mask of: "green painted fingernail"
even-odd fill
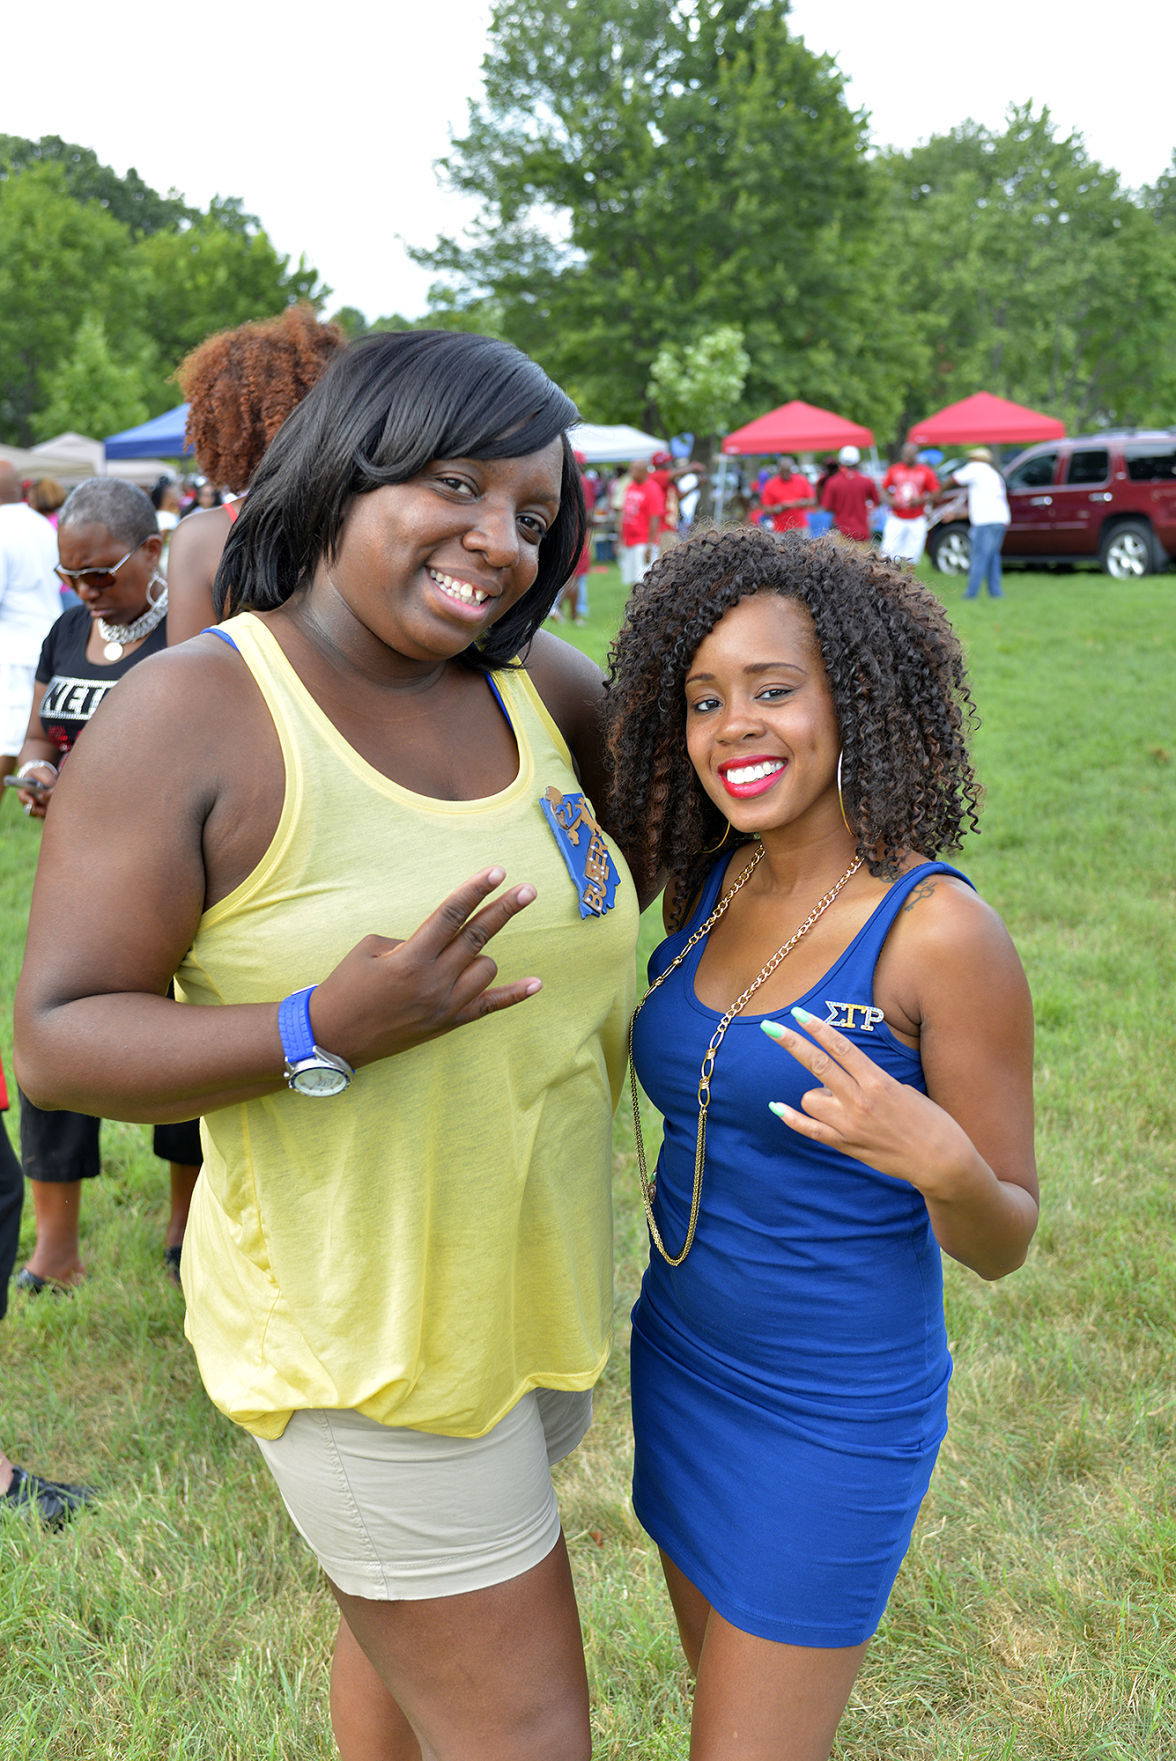
[[[813,1022],[816,1018],[809,1012],[800,1006],[793,1006],[790,1011],[793,1017],[802,1025],[806,1026]]]
[[[765,1020],[760,1023],[761,1029],[768,1037],[774,1041],[779,1041],[783,1031],[779,1024],[770,1020]]]
[[[769,1108],[778,1118],[785,1119],[787,1110],[784,1103],[777,1102],[770,1102]]]

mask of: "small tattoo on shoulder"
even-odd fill
[[[902,912],[910,912],[919,901],[932,895],[936,884],[934,879],[928,878],[921,882],[914,888],[901,908]]]

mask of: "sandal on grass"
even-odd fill
[[[0,1496],[0,1510],[13,1509],[26,1516],[34,1517],[48,1528],[57,1529],[96,1496],[94,1488],[51,1481],[14,1465],[11,1482],[6,1492]]]

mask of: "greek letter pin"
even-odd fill
[[[541,806],[577,891],[580,917],[601,916],[613,907],[619,877],[603,835],[582,793],[564,794],[551,785],[541,799]]]

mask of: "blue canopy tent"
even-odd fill
[[[186,402],[173,409],[137,426],[106,438],[104,443],[106,460],[122,460],[147,457],[177,458],[192,455],[192,448],[186,445],[184,435],[189,407]]]

